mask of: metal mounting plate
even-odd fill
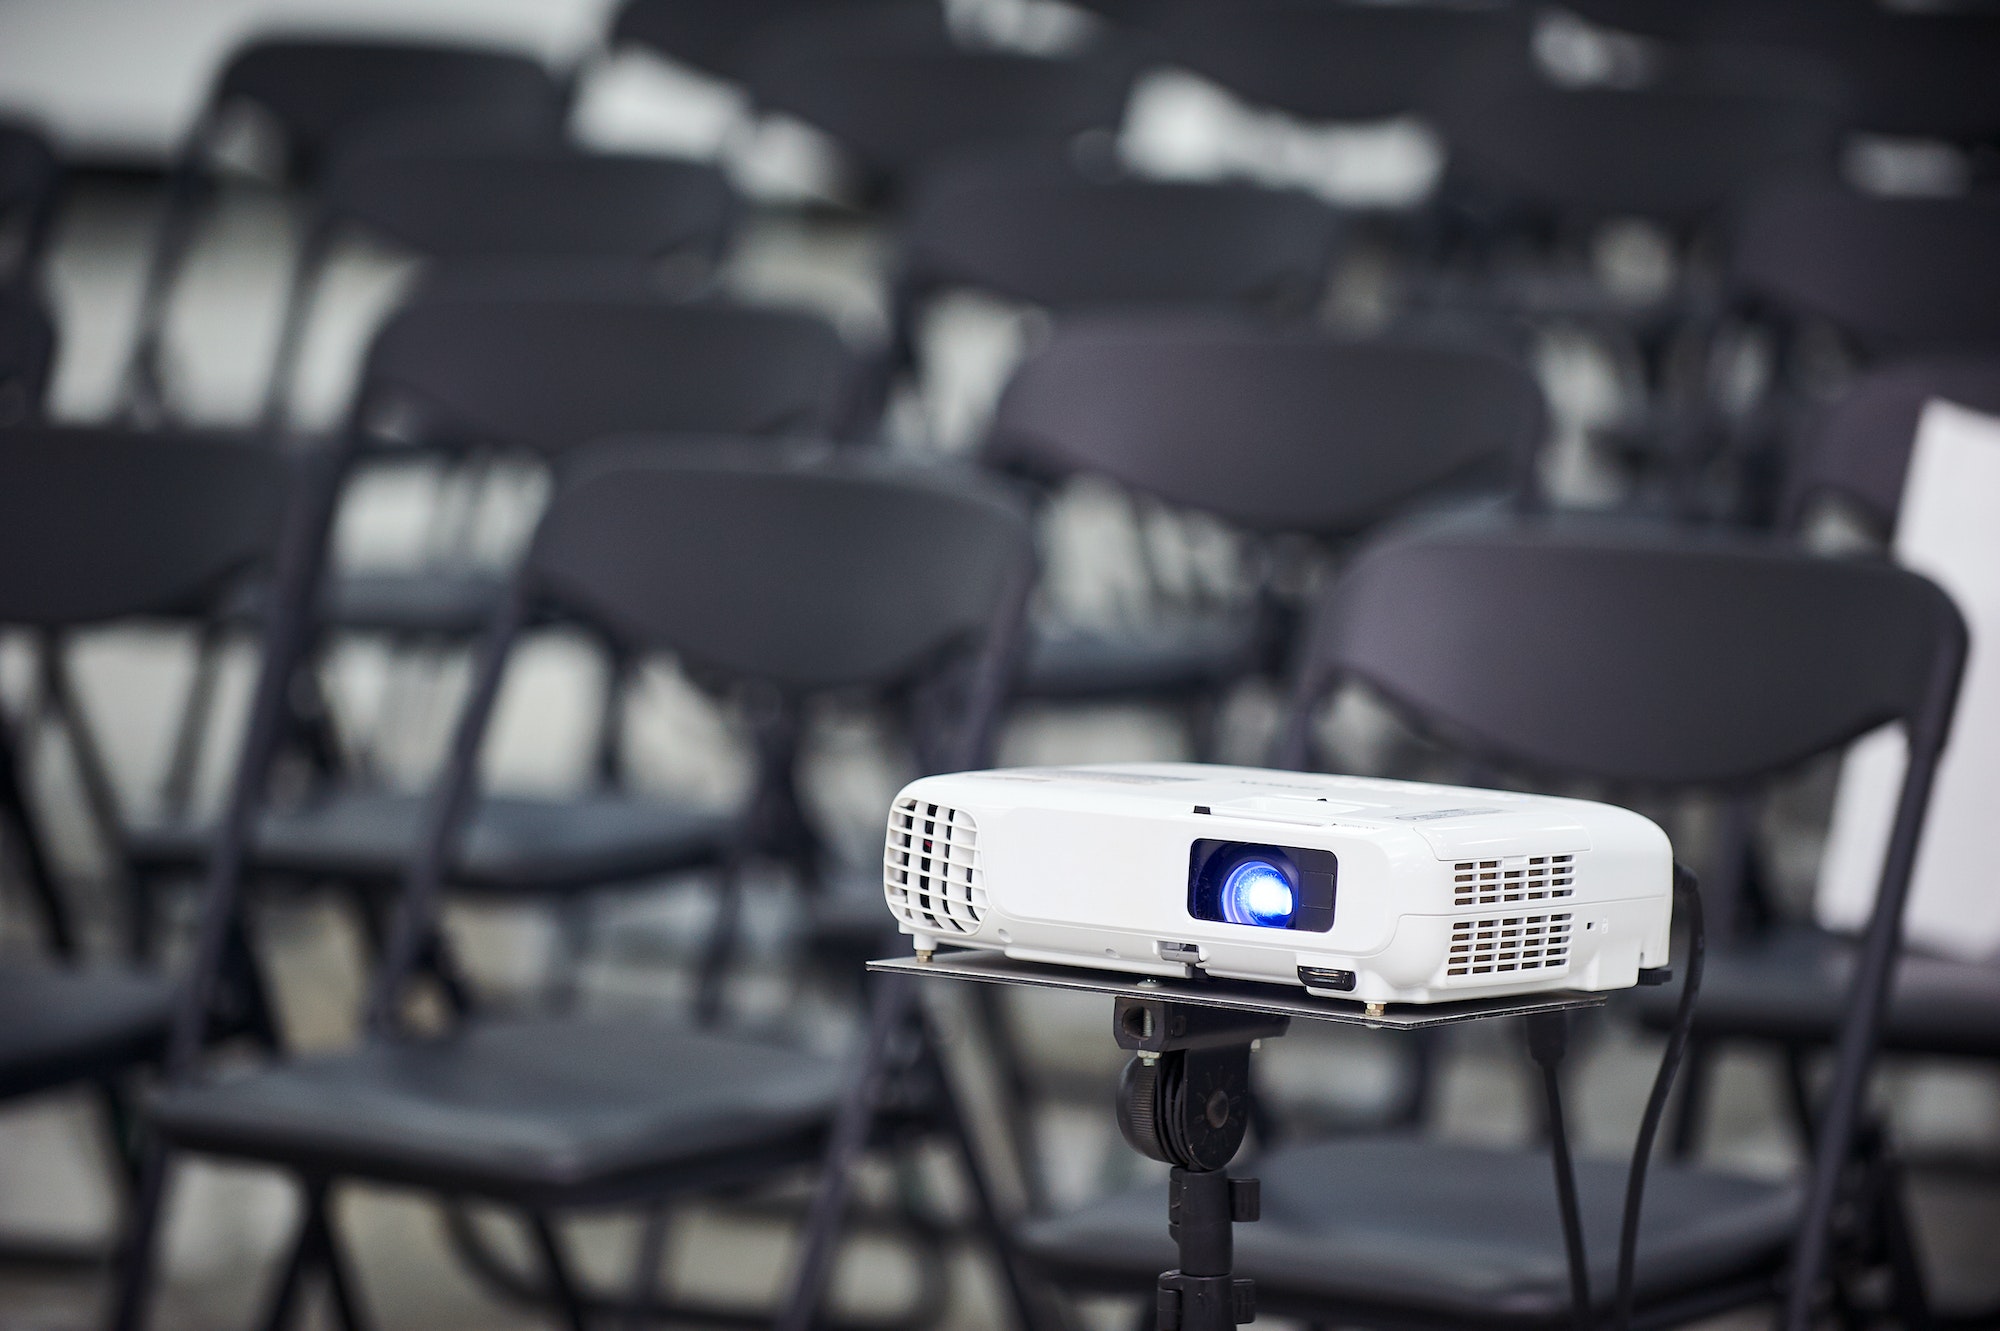
[[[1608,999],[1605,993],[1570,990],[1443,1003],[1388,1005],[1379,1015],[1369,1015],[1363,1002],[1316,997],[1286,986],[1206,978],[1187,980],[1149,977],[1014,960],[995,950],[938,951],[929,961],[911,957],[869,961],[870,971],[1156,999],[1382,1029],[1419,1029],[1482,1019],[1602,1006]]]

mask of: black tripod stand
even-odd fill
[[[1233,1223],[1256,1221],[1259,1213],[1259,1180],[1230,1178],[1224,1170],[1241,1145],[1250,1119],[1249,1058],[1254,1041],[1284,1035],[1291,1020],[1286,1016],[1197,1006],[1160,999],[1119,996],[1114,1006],[1114,1034],[1119,1046],[1135,1052],[1120,1081],[1116,1112],[1121,1133],[1134,1150],[1171,1165],[1168,1227],[1178,1246],[1179,1266],[1158,1277],[1156,1326],[1159,1331],[1228,1331],[1255,1318],[1254,1282],[1233,1277]]]

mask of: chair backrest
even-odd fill
[[[736,212],[733,193],[721,171],[709,164],[647,156],[584,153],[560,148],[491,147],[460,150],[381,150],[338,154],[322,187],[322,206],[334,217],[357,223],[432,258],[656,258],[679,250],[717,256]]]
[[[41,417],[56,348],[55,331],[41,302],[26,286],[0,285],[0,427],[19,425]]]
[[[1108,41],[1072,55],[1042,56],[1006,50],[966,48],[951,41],[938,5],[890,3],[841,5],[770,25],[759,39],[747,82],[760,105],[797,117],[829,135],[872,178],[893,183],[912,170],[957,152],[1006,145],[1037,144],[1060,148],[1085,131],[1116,129],[1139,66],[1133,51]]]
[[[1748,203],[1737,224],[1733,248],[1734,278],[1740,289],[1787,312],[1826,319],[1871,352],[2000,341],[2000,194],[1937,198],[1868,196],[1833,185],[1789,183],[1763,189]]]
[[[0,623],[59,628],[132,617],[199,613],[231,581],[271,554],[289,482],[287,462],[266,445],[214,435],[142,433],[102,428],[31,426],[0,431]]]
[[[357,410],[363,427],[387,414],[397,417],[411,442],[433,446],[523,449],[551,456],[603,437],[637,432],[756,435],[822,435],[840,422],[855,371],[853,357],[829,323],[805,313],[714,304],[690,304],[638,295],[465,295],[416,302],[396,314],[377,335],[367,358]]]
[[[1779,177],[1833,178],[1844,112],[1835,80],[1820,68],[1766,53],[1707,51],[1680,57],[1664,75],[1638,88],[1557,86],[1526,71],[1470,72],[1436,97],[1454,180],[1491,196],[1566,220],[1590,220],[1630,214],[1680,226],[1707,221],[1743,192]]]
[[[840,3],[867,5],[874,0],[625,0],[614,17],[609,34],[609,45],[641,47],[738,83],[746,78],[758,36],[771,21],[821,11]]]
[[[1310,307],[1324,290],[1336,228],[1330,209],[1302,194],[1243,185],[1172,183],[1131,179],[1097,182],[1053,163],[990,160],[960,163],[928,173],[913,190],[903,231],[906,280],[916,287],[964,286],[1055,309],[1134,304],[1214,304],[1290,310]]]
[[[1287,730],[1288,760],[1303,762],[1310,710],[1338,678],[1359,678],[1423,723],[1491,760],[1658,787],[1731,787],[1766,779],[1889,722],[1902,722],[1910,751],[1873,910],[1848,993],[1833,1076],[1815,1118],[1813,1168],[1793,1250],[1787,1326],[1806,1326],[1824,1266],[1841,1180],[1846,1176],[1894,971],[1910,877],[1937,763],[1948,734],[1967,647],[1966,625],[1948,596],[1927,578],[1880,561],[1820,559],[1794,546],[1754,539],[1547,520],[1436,527],[1387,538],[1357,559],[1319,605]]]
[[[524,563],[522,577],[530,594],[582,615],[637,649],[672,652],[700,668],[797,691],[896,683],[935,665],[942,655],[980,640],[1032,574],[1032,544],[1021,508],[967,474],[938,475],[876,456],[802,461],[759,448],[662,449],[655,441],[616,441],[581,457],[551,501]]]
[[[540,61],[517,52],[469,45],[376,39],[338,35],[286,34],[253,39],[234,52],[214,81],[209,105],[216,111],[247,103],[272,120],[283,135],[291,174],[311,175],[326,163],[329,151],[350,137],[445,121],[480,139],[552,139],[560,130],[567,106],[563,86]]]
[[[1568,7],[1595,23],[1679,42],[1714,41],[1801,51],[1835,64],[1849,85],[1851,124],[1878,133],[1977,141],[2000,134],[2000,87],[1990,74],[2000,60],[2000,19],[1990,8],[1884,4],[1874,0],[1574,0]]]
[[[1544,434],[1544,404],[1535,378],[1521,365],[1483,350],[1403,341],[1360,341],[1217,320],[1154,321],[1103,320],[1060,327],[1045,348],[1023,365],[1002,394],[987,443],[987,457],[996,464],[1047,475],[1094,474],[1168,503],[1204,511],[1251,530],[1337,537],[1353,534],[1412,504],[1463,488],[1501,485],[1524,468]]]
[[[1319,121],[1365,121],[1422,112],[1440,71],[1464,67],[1476,52],[1496,61],[1527,62],[1529,29],[1522,9],[1506,5],[1317,4],[1280,0],[1247,0],[1220,4],[1210,0],[1178,0],[1168,6],[1159,26],[1173,60],[1253,101]]]
[[[1943,400],[2000,416],[2000,348],[1983,352],[1945,353],[1888,364],[1860,375],[1819,417],[1789,473],[1783,513],[1795,524],[1816,500],[1833,496],[1856,509],[1876,531],[1886,536],[1895,530],[1909,460],[1923,409],[1931,400]]]
[[[1517,519],[1439,523],[1388,536],[1360,555],[1321,601],[1301,677],[1301,699],[1317,698],[1338,678],[1356,678],[1481,758],[1539,771],[1656,787],[1726,788],[1760,781],[1893,720],[1919,725],[1936,741],[1949,720],[1950,664],[1963,649],[1964,629],[1950,600],[1928,580],[1885,563],[1815,557],[1789,544],[1581,519]]]

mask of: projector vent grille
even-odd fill
[[[1495,905],[1568,898],[1574,893],[1574,855],[1564,854],[1544,856],[1517,856],[1494,860],[1456,862],[1454,866],[1454,904],[1458,906]]]
[[[1570,912],[1466,919],[1454,925],[1446,973],[1448,978],[1499,977],[1528,972],[1547,972],[1567,969],[1572,923]]]
[[[988,901],[979,857],[976,822],[967,812],[906,797],[896,801],[890,816],[885,856],[885,890],[890,909],[910,928],[933,935],[970,935],[979,929]]]

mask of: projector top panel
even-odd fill
[[[1589,824],[1608,806],[1565,798],[1396,780],[1184,763],[1135,763],[995,770],[960,774],[949,780],[979,783],[980,802],[991,807],[1064,808],[1151,818],[1200,812],[1221,819],[1271,824],[1274,837],[1280,827],[1414,832],[1442,859],[1464,858],[1488,846],[1514,845],[1522,839],[1574,841],[1576,850],[1587,848]]]

